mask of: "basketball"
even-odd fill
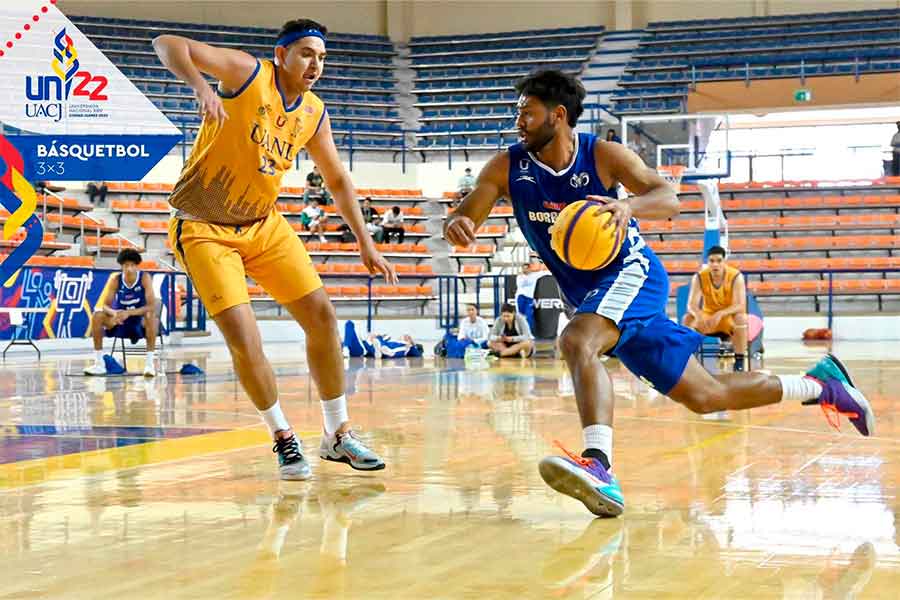
[[[589,271],[602,269],[611,263],[619,253],[624,240],[622,233],[618,228],[604,226],[611,218],[611,213],[604,213],[598,217],[594,215],[603,204],[586,200],[582,200],[569,204],[560,212],[552,229],[551,245],[556,254],[567,264],[576,269]]]

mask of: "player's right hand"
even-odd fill
[[[218,121],[228,119],[228,116],[221,99],[212,87],[207,83],[196,91],[200,116],[204,119],[209,118]]]
[[[447,220],[445,227],[444,237],[451,245],[462,247],[467,247],[475,242],[475,225],[472,219],[463,215],[451,215]]]

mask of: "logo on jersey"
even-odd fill
[[[568,205],[564,202],[556,202],[545,200],[542,203],[543,207],[552,210],[557,211],[561,211]]]
[[[534,222],[541,223],[554,224],[558,216],[559,212],[532,211],[528,211],[528,219]]]
[[[581,172],[583,173],[573,174],[569,182],[571,187],[578,189],[579,188],[588,186],[590,182],[590,177],[587,173]]]
[[[521,171],[525,171],[526,173],[529,169],[529,166],[530,162],[528,159],[520,159],[519,167]]]
[[[524,181],[531,182],[529,183],[535,184],[537,183],[535,178],[529,175],[520,175],[515,181],[515,182]]]

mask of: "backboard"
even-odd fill
[[[683,181],[693,181],[712,178],[727,178],[730,173],[730,157],[728,140],[729,120],[727,115],[674,115],[651,115],[629,116],[622,118],[622,143],[632,148],[652,167],[680,165],[684,167]]]

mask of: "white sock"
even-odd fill
[[[796,375],[777,375],[776,377],[780,380],[782,388],[782,401],[803,401],[818,398],[822,392],[822,385],[816,380],[808,376]]]
[[[583,431],[584,449],[592,448],[602,450],[612,465],[612,449],[613,431],[611,426],[595,424],[584,428]]]
[[[273,435],[277,432],[290,430],[290,426],[280,406],[280,402],[277,400],[269,409],[263,410],[258,410],[258,412]]]
[[[321,405],[326,435],[331,436],[339,429],[341,425],[349,420],[345,395],[343,395],[331,400],[322,400]]]
[[[96,350],[95,353],[95,362],[98,364],[104,364],[104,353],[102,349],[100,350]]]
[[[146,361],[149,362],[153,362],[155,359],[155,351],[147,351],[146,354]]]

